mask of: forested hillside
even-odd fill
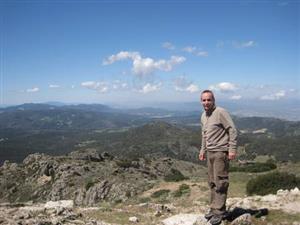
[[[199,112],[178,112],[148,108],[129,110],[119,110],[100,105],[53,106],[40,104],[27,104],[16,107],[1,109],[0,116],[0,161],[8,160],[20,162],[29,154],[37,152],[42,152],[52,155],[62,155],[78,149],[89,148],[95,148],[100,152],[107,151],[119,156],[136,157],[166,156],[196,162],[201,139],[199,121]],[[239,132],[238,144],[241,158],[252,159],[259,155],[269,155],[280,161],[300,161],[300,122],[288,121],[274,118],[252,117],[233,117],[234,121]]]

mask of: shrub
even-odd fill
[[[181,181],[187,179],[187,177],[186,177],[178,170],[172,168],[170,172],[170,173],[165,176],[164,180],[168,182],[176,182]]]
[[[276,169],[277,168],[276,164],[275,164],[271,162],[267,162],[265,163],[258,163],[250,164],[238,167],[233,167],[235,166],[230,167],[229,171],[232,172],[250,172],[255,173],[264,172]]]
[[[189,185],[185,184],[183,184],[179,186],[178,190],[176,190],[173,194],[174,197],[180,197],[184,194],[190,193],[190,189]]]
[[[274,194],[280,189],[291,189],[296,187],[300,187],[300,178],[298,178],[293,174],[289,174],[285,172],[281,172],[275,171],[277,172],[274,172],[262,175],[248,181],[246,188],[248,196],[249,195],[257,194],[259,195]]]
[[[151,194],[151,197],[155,198],[164,197],[168,195],[170,191],[171,190],[166,189],[163,189],[159,190]]]
[[[147,197],[144,197],[139,199],[139,203],[146,203],[151,201],[151,199]]]

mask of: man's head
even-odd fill
[[[215,106],[215,100],[213,92],[210,90],[204,90],[201,94],[201,102],[205,111],[208,112],[212,110]]]

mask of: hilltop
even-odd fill
[[[206,169],[200,165],[170,158],[160,158],[128,160],[119,158],[107,153],[99,154],[94,148],[72,152],[65,156],[51,156],[43,154],[37,154],[30,155],[20,164],[5,162],[0,169],[0,220],[2,224],[47,224],[51,225],[58,224],[78,225],[82,224],[111,225],[124,225],[136,223],[143,225],[207,224],[203,217],[208,207],[209,191],[206,181]],[[231,186],[229,190],[228,208],[231,213],[228,221],[221,224],[254,224],[259,225],[274,224],[299,224],[299,206],[300,191],[296,188],[290,191],[278,191],[276,195],[245,197],[244,184],[256,174],[231,173]]]

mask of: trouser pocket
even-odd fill
[[[228,187],[229,187],[229,183],[228,176],[217,176],[216,187],[216,192],[223,193],[227,193]]]

